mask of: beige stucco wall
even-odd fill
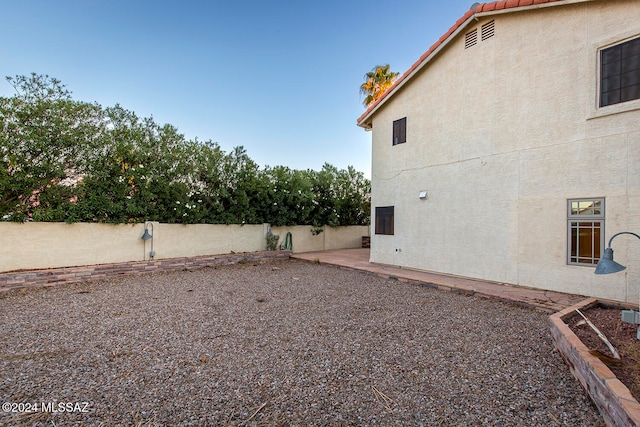
[[[132,260],[142,260],[145,255],[144,243],[140,238],[145,230],[143,224],[121,225],[76,223],[78,224],[28,222],[24,223],[12,223],[0,222],[0,272],[18,270],[124,262]]]
[[[635,0],[597,1],[486,16],[474,22],[440,53],[430,65],[407,84],[373,116],[372,149],[372,214],[377,206],[395,206],[395,236],[372,235],[371,261],[457,275],[628,301],[638,301],[640,282],[640,240],[621,236],[614,241],[615,259],[630,266],[623,274],[595,276],[591,267],[567,266],[567,202],[568,198],[606,197],[606,239],[617,231],[640,231],[640,100],[605,108],[597,108],[597,49],[639,34],[640,3]],[[464,34],[495,18],[495,36],[464,50]],[[392,121],[407,116],[407,143],[391,146]],[[420,201],[418,193],[427,189],[429,198]]]
[[[369,236],[369,226],[328,227],[324,227],[322,232],[315,235],[311,232],[314,227],[308,226],[294,226],[290,227],[273,227],[272,232],[280,236],[279,245],[284,245],[287,232],[291,232],[292,236],[294,252],[307,252],[337,249],[358,248],[362,247],[362,236]]]
[[[112,263],[148,260],[151,249],[151,240],[143,241],[144,224],[119,225],[79,223],[75,224],[55,223],[14,223],[0,222],[0,272]],[[153,233],[153,249],[157,259],[225,254],[235,252],[253,252],[267,249],[265,237],[270,225],[206,225],[202,224],[186,225],[152,223],[148,230]],[[274,227],[272,231],[281,236],[279,244],[283,244],[287,230],[292,232],[295,253],[321,250],[360,247],[362,235],[368,235],[368,227],[357,226],[333,228],[327,227],[317,236],[312,235],[310,226]]]
[[[172,258],[222,254],[236,252],[251,252],[265,250],[266,246],[265,236],[268,226],[264,225],[220,225],[198,224],[185,225],[175,224],[159,224],[156,228],[154,247],[158,257],[167,258]]]

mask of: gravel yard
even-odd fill
[[[484,299],[388,280],[369,274],[323,265],[291,260],[260,264],[254,263],[180,272],[127,277],[0,294],[0,400],[14,404],[47,404],[49,412],[0,412],[0,425],[85,426],[252,425],[565,426],[604,426],[602,420],[552,345],[546,313]]]

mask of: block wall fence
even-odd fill
[[[142,240],[146,224],[48,223],[31,222],[21,223],[0,222],[0,272],[58,268],[149,261],[152,248],[155,253],[154,261],[179,258],[204,257],[225,254],[265,251],[266,247],[266,235],[269,230],[280,237],[278,245],[284,244],[286,233],[291,232],[294,252],[305,252],[362,247],[362,236],[369,236],[369,226],[325,227],[323,232],[313,235],[311,226],[271,227],[267,224],[251,225],[221,225],[199,224],[186,225],[151,222],[146,225],[153,238]]]

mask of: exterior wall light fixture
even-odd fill
[[[145,224],[145,229],[141,239],[146,242],[146,240],[151,240],[150,245],[151,243],[151,248],[149,254],[150,259],[154,258],[155,256],[155,252],[153,248],[153,235],[154,231],[153,228],[153,224],[152,222],[148,222],[146,223]],[[149,225],[151,229],[151,233],[149,233]]]
[[[613,239],[619,235],[626,234],[632,235],[640,239],[640,235],[630,232],[619,232],[612,236],[609,241],[608,246],[605,250],[603,257],[599,260],[594,273],[599,275],[602,274],[609,274],[619,272],[625,270],[626,266],[621,265],[613,260],[613,250],[611,246]],[[633,310],[622,310],[622,321],[627,323],[636,324],[640,324],[640,313]],[[637,338],[640,339],[640,326],[637,333]]]

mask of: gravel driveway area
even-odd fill
[[[0,294],[0,399],[4,402],[0,425],[83,426],[342,425],[429,426],[604,426],[601,418],[555,350],[550,337],[547,315],[530,309],[386,279],[366,273],[295,260],[289,260],[111,279]],[[5,412],[34,403],[36,412]]]

